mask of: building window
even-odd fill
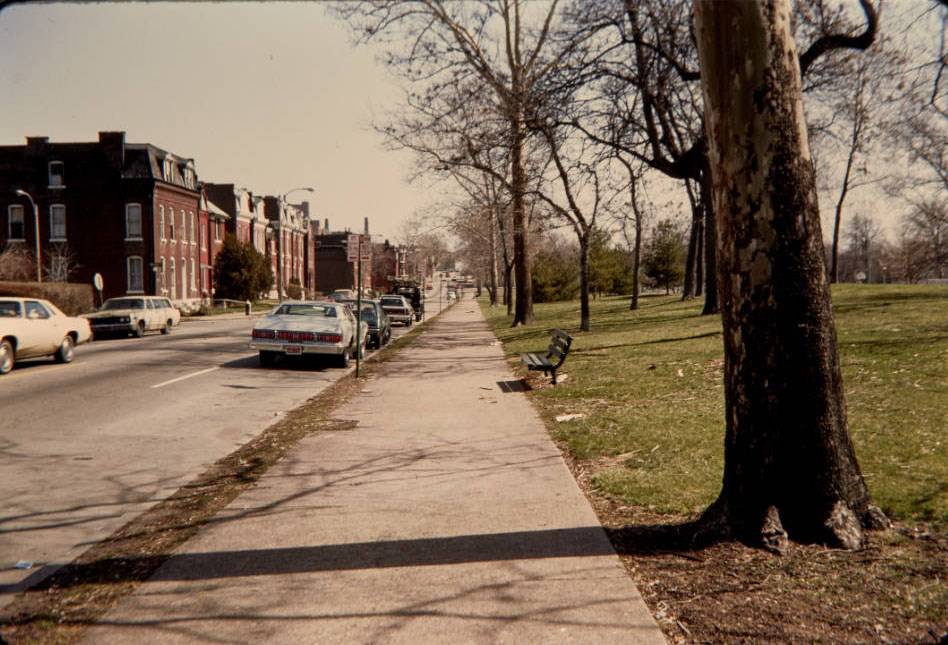
[[[53,161],[48,163],[49,188],[59,188],[64,187],[64,163],[61,161]]]
[[[180,228],[182,240],[183,242],[187,242],[187,228],[186,230],[187,222],[185,212],[182,208],[180,211]]]
[[[190,287],[193,292],[196,288],[196,272],[195,268],[196,264],[193,258],[190,261]]]
[[[184,172],[184,179],[186,187],[190,189],[194,189],[195,185],[195,179],[194,170],[189,167],[185,167]]]
[[[144,292],[143,281],[143,261],[142,257],[136,256],[127,257],[127,291],[130,293]]]
[[[66,212],[65,205],[61,204],[52,204],[50,207],[50,241],[65,241],[66,237]]]
[[[22,205],[12,205],[8,207],[8,240],[25,240],[24,209]]]
[[[166,157],[163,162],[163,176],[165,181],[171,183],[173,182],[173,162],[170,157]]]
[[[218,242],[221,241],[221,221],[215,221],[214,224],[215,236],[214,240]]]
[[[141,205],[136,203],[126,204],[126,239],[131,240],[142,240],[142,228]]]
[[[170,270],[168,283],[170,288],[170,296],[172,299],[176,299],[176,267],[174,258],[169,258],[169,270]]]
[[[165,213],[163,204],[159,208],[159,237],[163,242],[165,239]]]
[[[204,248],[206,247],[207,231],[207,226],[208,224],[206,220],[200,223],[200,237],[201,247]]]
[[[195,217],[193,212],[189,212],[190,236],[190,241],[192,245],[196,244],[195,229]]]
[[[168,227],[169,225],[169,239],[173,241],[175,240],[175,216],[173,208],[169,208]]]

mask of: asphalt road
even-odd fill
[[[246,318],[220,318],[182,323],[171,335],[99,340],[77,348],[75,362],[64,366],[45,360],[19,362],[13,372],[0,378],[0,600],[3,607],[17,591],[35,584],[206,469],[211,464],[252,439],[282,415],[317,394],[346,372],[327,361],[282,361],[272,368],[260,368],[256,353],[248,349],[250,320]],[[427,302],[429,316],[437,310],[437,297]],[[397,325],[395,338],[408,331]],[[17,568],[17,563],[31,563],[28,568]]]

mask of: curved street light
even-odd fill
[[[37,283],[42,283],[41,262],[41,253],[40,240],[39,219],[38,208],[32,196],[24,190],[20,189],[16,189],[15,194],[29,199],[33,209],[34,221],[35,243]]]
[[[304,186],[291,189],[282,195],[281,200],[279,214],[278,260],[278,300],[282,303],[284,296],[284,245],[283,241],[284,233],[284,225],[287,203],[287,196],[294,192],[303,191],[314,193],[316,188],[308,186]]]

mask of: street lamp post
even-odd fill
[[[30,202],[32,206],[34,218],[35,245],[37,282],[42,283],[41,260],[41,252],[38,208],[32,196],[27,192],[21,189],[16,189],[15,192],[18,196],[26,197]]]
[[[285,217],[288,203],[286,198],[292,193],[298,191],[306,191],[311,193],[315,192],[315,188],[306,186],[292,189],[283,194],[280,205],[279,215],[278,248],[278,299],[282,303],[284,295],[284,241],[283,243]]]

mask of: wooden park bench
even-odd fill
[[[565,360],[569,352],[573,338],[561,330],[553,329],[551,342],[545,355],[541,353],[523,353],[520,358],[530,371],[541,371],[545,374],[552,374],[552,382],[555,386],[557,382],[556,372]]]

